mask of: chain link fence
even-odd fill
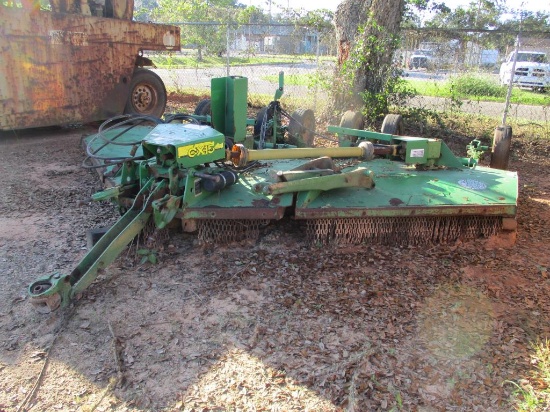
[[[278,84],[278,72],[285,71],[285,92],[283,99],[299,101],[298,105],[322,109],[330,96],[330,86],[336,62],[337,47],[335,34],[331,29],[283,24],[249,24],[191,23],[180,23],[182,31],[182,51],[162,59],[162,68],[156,70],[170,89],[193,90],[208,94],[211,78],[230,75],[249,78],[249,96],[273,96]],[[515,48],[518,38],[517,33],[485,30],[436,30],[419,29],[402,31],[402,47],[396,52],[395,65],[402,70],[402,75],[417,92],[416,96],[402,103],[406,106],[447,113],[466,113],[499,119],[503,117],[509,79],[504,77],[501,68]],[[539,124],[550,137],[550,65],[538,64],[542,71],[537,73],[547,87],[536,87],[532,90],[523,90],[514,86],[507,118],[510,122]],[[524,32],[519,35],[519,50],[544,53],[550,57],[550,32]],[[217,56],[217,64],[210,64],[208,56]],[[516,75],[523,64],[517,62]]]

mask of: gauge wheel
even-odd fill
[[[199,101],[194,111],[194,115],[201,116],[211,116],[211,99],[207,98]],[[206,121],[201,121],[200,123],[207,126],[208,122]]]
[[[165,123],[191,124],[201,124],[200,122],[191,115],[186,114],[182,113],[175,113],[177,114],[173,114],[165,115],[164,119]]]
[[[363,130],[364,126],[364,119],[362,113],[350,110],[347,110],[343,115],[340,122],[339,126],[343,128],[348,128],[352,129]],[[354,145],[358,138],[357,136],[347,135],[341,135],[339,138],[339,146],[347,146]]]
[[[381,131],[383,133],[400,136],[404,134],[404,124],[402,116],[397,114],[389,114],[385,116],[382,124]]]
[[[512,134],[512,128],[509,126],[500,126],[495,129],[492,150],[490,165],[491,168],[505,170],[508,168],[508,164],[510,155],[511,142]]]
[[[197,115],[202,116],[211,115],[211,99],[204,99],[200,101],[199,102],[194,110],[194,114]]]
[[[166,107],[167,97],[165,86],[159,76],[151,71],[146,69],[138,68],[134,72],[130,85],[130,93],[125,108],[125,113],[129,114],[146,115],[150,115],[158,117],[162,116]]]
[[[314,112],[310,109],[298,109],[293,112],[289,122],[288,129],[290,139],[295,141],[298,146],[313,147],[314,145],[315,130],[316,124]]]
[[[254,137],[259,137],[261,132],[262,125],[268,122],[273,119],[273,110],[266,106],[261,109],[257,114],[254,126]],[[266,137],[272,136],[272,130],[270,127],[266,132]],[[267,116],[265,115],[267,111]]]

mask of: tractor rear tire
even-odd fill
[[[400,136],[404,134],[404,124],[402,116],[397,114],[389,114],[385,116],[382,124],[381,131],[383,133]]]
[[[364,120],[363,116],[361,112],[356,112],[351,110],[347,110],[343,115],[340,122],[339,126],[343,128],[347,128],[360,130],[364,130]],[[339,146],[350,146],[347,142],[351,142],[351,144],[355,144],[357,140],[357,136],[346,135],[342,135],[339,139]]]
[[[298,109],[293,112],[288,125],[288,132],[290,136],[290,139],[295,139],[298,146],[313,147],[314,145],[315,130],[316,124],[314,112],[310,109]]]
[[[129,114],[143,115],[161,117],[164,113],[167,101],[167,96],[164,84],[158,75],[149,70],[141,68],[136,68],[134,72],[130,85],[130,90],[124,113]]]

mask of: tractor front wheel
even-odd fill
[[[128,114],[149,115],[159,117],[163,115],[166,106],[167,96],[165,87],[159,76],[147,69],[137,68],[134,72],[130,85],[130,91],[124,112]]]

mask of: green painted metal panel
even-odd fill
[[[403,138],[398,140],[406,143],[406,149],[405,164],[425,164],[428,159],[428,141],[425,139]]]
[[[226,78],[211,78],[211,120],[212,126],[221,133],[225,132],[226,104]]]
[[[142,143],[146,153],[156,154],[164,150],[170,151],[175,157],[180,165],[187,167],[193,167],[203,163],[211,162],[225,158],[225,137],[221,133],[210,127],[205,125],[187,124],[184,125],[180,124],[173,123],[169,124],[159,124],[145,136]]]
[[[474,214],[511,216],[515,215],[518,195],[517,174],[514,172],[478,167],[474,169],[418,170],[393,161],[379,159],[356,166],[370,167],[374,174],[375,187],[371,189],[338,189],[321,194],[305,208],[295,210],[297,218],[361,216],[462,215],[470,215]]]
[[[213,78],[211,81],[211,94],[212,126],[217,130],[226,136],[234,138],[235,142],[240,142],[244,141],[246,136],[247,116],[247,100],[248,78],[233,76],[235,77]]]
[[[365,139],[376,140],[383,141],[388,143],[392,142],[392,141],[395,136],[390,134],[376,132],[365,130],[353,129],[349,128],[345,128],[337,126],[330,126],[326,129],[331,133],[342,135],[355,136]]]
[[[254,172],[241,174],[237,183],[219,192],[214,193],[206,198],[200,200],[184,211],[182,217],[187,218],[227,218],[232,217],[238,219],[246,218],[277,219],[281,217],[285,208],[292,206],[293,202],[293,193],[276,196],[271,196],[260,193],[255,190],[255,186],[262,183],[274,181],[278,170],[288,170],[286,166],[290,163],[294,168],[295,162],[283,161],[283,164],[269,165]]]
[[[86,137],[83,142],[87,154],[94,153],[98,156],[115,158],[116,157],[128,157],[133,143],[139,146],[136,152],[135,156],[142,156],[143,152],[141,146],[141,141],[153,128],[153,126],[132,126],[130,127],[123,127],[112,129],[102,134],[95,134]],[[111,142],[118,144],[109,144]]]
[[[235,142],[242,142],[246,139],[247,121],[247,113],[248,79],[243,77],[233,77],[231,82],[232,86],[232,94],[233,98],[232,102],[233,122],[233,133],[229,135],[233,137]]]

